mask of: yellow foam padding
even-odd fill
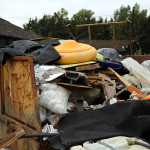
[[[54,47],[57,50],[61,57],[58,61],[55,62],[58,64],[71,64],[85,62],[89,61],[94,60],[95,56],[96,58],[97,53],[96,49],[93,47],[89,45],[81,43],[77,43],[76,41],[72,40],[68,40],[59,45]]]

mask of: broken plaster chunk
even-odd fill
[[[88,108],[89,106],[87,102],[85,101],[83,101],[83,108]]]

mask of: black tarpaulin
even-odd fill
[[[67,114],[63,117],[62,117],[58,123],[58,130],[60,135],[56,137],[53,137],[53,140],[49,139],[48,141],[51,146],[57,149],[61,149],[61,146],[68,147],[75,145],[81,144],[86,141],[93,140],[98,140],[112,137],[117,136],[121,136],[136,137],[143,138],[149,141],[150,137],[150,101],[134,100],[132,101],[120,102],[100,109],[74,113],[70,114]]]

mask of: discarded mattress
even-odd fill
[[[61,56],[61,60],[60,58],[57,62],[59,64],[71,64],[85,62],[93,60],[96,57],[97,53],[97,52],[95,48],[90,46],[90,45],[79,43],[75,42],[77,41],[72,40],[68,40],[59,45],[54,47],[58,52]]]

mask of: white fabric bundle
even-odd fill
[[[91,143],[87,141],[88,142],[83,143],[83,147],[80,145],[71,147],[70,150],[80,150],[80,149],[82,150],[81,148],[85,148],[83,150],[110,150],[110,149],[113,150],[148,150],[148,148],[146,148],[140,145],[137,145],[133,142],[135,141],[139,141],[137,142],[143,143],[147,145],[148,145],[147,143],[142,141],[142,140],[135,138],[131,138],[122,136],[118,136],[116,137],[110,138],[99,141],[98,141],[95,143]]]

